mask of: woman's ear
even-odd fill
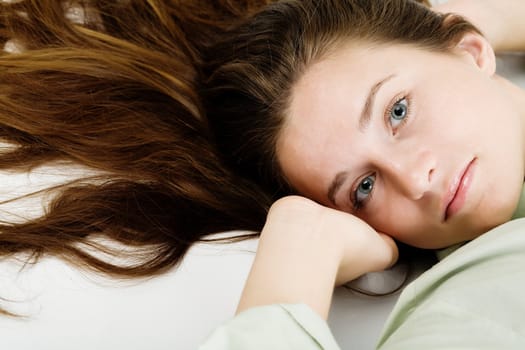
[[[457,45],[456,48],[460,53],[465,53],[469,55],[480,69],[491,76],[495,74],[496,70],[496,59],[494,50],[490,44],[482,35],[475,33],[466,33]]]

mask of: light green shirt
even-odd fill
[[[386,323],[377,346],[380,350],[485,349],[525,349],[525,218],[511,221],[495,228],[476,239],[460,247],[419,277],[405,288]],[[306,305],[268,305],[247,310],[216,330],[200,350],[232,350],[339,349],[326,322]],[[520,205],[514,217],[525,217],[525,205]],[[525,197],[523,192],[520,203],[525,203]]]

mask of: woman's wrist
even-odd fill
[[[261,233],[258,250],[237,310],[239,312],[252,307],[280,303],[303,303],[308,305],[322,317],[327,318],[334,286],[356,278],[367,272],[381,270],[390,266],[397,258],[397,248],[392,240],[376,232],[368,225],[354,216],[322,206],[305,198],[299,197],[287,197],[276,202],[271,208],[264,228]]]
[[[279,201],[271,207],[265,227],[262,231],[256,256],[240,300],[237,313],[252,307],[281,303],[303,303],[309,306],[323,318],[327,318],[334,286],[343,252],[341,245],[337,244],[334,232],[322,232],[322,211],[310,204],[306,199],[289,197]]]

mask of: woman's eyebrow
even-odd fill
[[[335,200],[335,195],[341,186],[344,182],[348,173],[349,172],[343,171],[337,174],[329,187],[328,191],[327,196],[329,200],[334,206],[336,205]]]
[[[369,126],[372,114],[375,99],[378,92],[383,85],[397,75],[393,74],[378,82],[372,87],[368,95],[361,114],[359,121],[359,129],[362,133]]]

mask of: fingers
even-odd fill
[[[399,257],[399,251],[396,243],[393,238],[386,234],[382,233],[378,233],[383,240],[387,247],[387,257],[390,253],[390,257],[389,261],[383,269],[387,269],[393,266],[397,261]]]
[[[275,239],[296,241],[300,240],[319,241],[333,246],[331,250],[339,260],[338,283],[343,283],[369,272],[381,271],[390,267],[397,261],[398,257],[397,245],[391,237],[383,233],[379,233],[364,221],[353,215],[323,206],[306,198],[297,196],[289,196],[279,200],[271,207],[263,235],[267,235],[270,231],[275,233]],[[319,256],[319,259],[333,259],[334,255],[327,257]],[[294,245],[292,241],[290,245]]]

